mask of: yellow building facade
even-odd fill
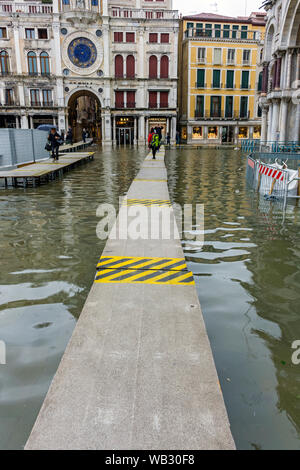
[[[265,25],[265,13],[253,13],[248,17],[229,17],[213,14],[203,13],[198,15],[183,17],[181,21],[179,43],[179,93],[178,97],[180,136],[182,142],[205,144],[237,144],[242,138],[260,138],[261,126],[261,110],[258,103],[262,82],[262,53]]]

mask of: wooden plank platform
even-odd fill
[[[62,176],[65,171],[68,171],[78,165],[94,159],[94,152],[87,152],[83,153],[72,153],[72,155],[66,154],[60,155],[58,161],[54,161],[51,159],[46,160],[10,170],[0,171],[0,181],[3,180],[5,186],[11,185],[16,187],[19,186],[35,186],[44,182],[48,182]]]

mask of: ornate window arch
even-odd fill
[[[153,55],[149,57],[149,78],[152,79],[156,79],[158,76],[158,61],[157,56]]]
[[[43,51],[40,55],[40,66],[41,74],[44,75],[49,75],[50,73],[50,61],[49,56],[47,52]]]
[[[0,71],[1,75],[5,75],[9,73],[9,55],[7,51],[6,50],[2,50],[0,53]]]
[[[27,53],[28,69],[29,75],[37,75],[38,71],[37,66],[37,57],[35,52],[31,51]]]

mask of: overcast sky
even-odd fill
[[[173,0],[174,8],[178,10],[185,15],[188,14],[194,14],[198,13],[207,12],[222,14],[229,16],[245,16],[246,3],[247,5],[247,15],[253,11],[259,11],[259,7],[263,4],[263,0]],[[217,8],[215,4],[218,4]]]

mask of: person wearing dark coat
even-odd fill
[[[51,146],[52,152],[52,158],[57,161],[59,160],[58,152],[59,148],[59,140],[61,140],[61,136],[57,133],[56,128],[52,128],[50,131],[48,138],[48,140]]]
[[[72,129],[73,128],[69,127],[66,138],[67,142],[71,145],[73,144],[73,134]]]

